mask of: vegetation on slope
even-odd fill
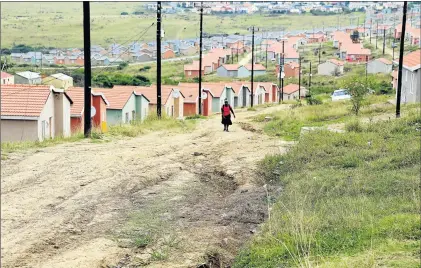
[[[312,132],[302,137],[298,145],[285,155],[266,156],[261,163],[261,174],[268,182],[282,185],[282,190],[270,213],[270,218],[259,233],[241,253],[238,257],[234,267],[369,267],[377,266],[398,267],[419,267],[419,240],[420,235],[419,200],[419,167],[420,151],[419,142],[421,123],[421,118],[418,112],[397,120],[372,123],[363,123],[355,118],[346,124],[347,133],[337,133],[322,131]],[[301,117],[311,118],[322,111],[307,113],[304,106]],[[335,116],[330,107],[323,107],[329,110],[324,118]]]

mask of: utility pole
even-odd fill
[[[372,35],[372,18],[370,21],[370,34],[369,41],[370,39],[370,44],[372,44],[372,37],[371,39]]]
[[[300,101],[301,97],[301,57],[299,57],[299,94],[298,98]]]
[[[310,94],[311,82],[312,73],[312,69],[311,66],[312,68],[311,62],[310,60],[310,67],[309,65],[310,70],[309,75],[309,92]]]
[[[319,65],[321,62],[321,41],[319,44],[319,54],[318,52],[319,56],[318,54],[319,58]]]
[[[157,34],[156,38],[157,46],[157,95],[157,115],[160,120],[161,116],[161,3],[159,0],[157,3]],[[199,72],[200,74],[200,69]]]
[[[402,70],[403,60],[404,44],[406,25],[406,21],[407,5],[407,1],[404,2],[403,11],[402,28],[401,32],[400,45],[399,57],[398,76],[397,94],[396,113],[396,118],[400,118],[400,105],[401,99],[402,79]]]
[[[377,43],[378,45],[378,34],[379,30],[378,25],[378,21],[377,19],[377,23],[376,38],[376,50],[378,47]]]
[[[282,72],[280,72],[281,84],[281,93],[280,100],[283,101],[283,95],[284,79],[284,73],[282,76],[282,74],[284,71],[284,62],[285,60],[284,56],[285,58],[284,49],[284,42],[285,42],[283,39],[282,44],[282,56],[280,64],[280,69],[282,65]]]
[[[84,134],[85,138],[90,137],[91,133],[91,51],[90,28],[90,1],[83,1],[83,14],[84,48],[84,59],[85,57],[84,64]]]
[[[252,28],[252,64],[251,81],[251,107],[253,107],[254,95],[254,87],[253,89],[254,83],[254,51],[254,25]]]
[[[265,47],[266,53],[265,54],[266,64],[265,68],[267,69],[268,63],[268,54],[267,56],[268,50],[268,44],[266,39],[266,45],[265,43],[266,49]]]
[[[203,27],[203,2],[201,3],[200,12],[200,43],[199,48],[200,46],[199,57],[199,79],[198,83],[199,89],[198,87],[199,92],[198,95],[199,99],[198,110],[200,116],[202,113],[202,102],[201,98],[202,92],[202,51],[202,45]]]
[[[365,72],[366,82],[367,84],[368,74],[368,55],[366,55],[366,65],[365,63],[366,67],[365,65],[366,69]]]
[[[385,55],[385,51],[386,37],[386,29],[384,29],[383,34],[383,55]]]
[[[279,89],[281,89],[282,85],[282,60],[280,56],[279,63]],[[281,103],[282,97],[282,93],[283,92],[279,91],[279,96],[278,100],[280,104]]]

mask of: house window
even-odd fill
[[[192,73],[191,71],[188,71],[188,72],[189,77]]]
[[[135,110],[133,110],[132,113],[132,120],[135,120],[135,116],[136,116]]]
[[[125,123],[128,123],[129,121],[129,115],[128,111],[125,115]]]
[[[6,79],[3,79],[3,84],[6,84]]]

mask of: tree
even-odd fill
[[[332,70],[332,75],[337,77],[340,76],[341,73],[339,68],[337,65],[334,70],[333,72]]]
[[[354,114],[358,116],[360,110],[363,105],[364,100],[367,95],[372,87],[373,81],[372,77],[367,77],[358,75],[354,75],[347,78],[343,80],[341,84],[343,88],[347,90],[351,96],[351,100],[352,106],[351,110]]]
[[[129,13],[127,12],[121,12],[121,15],[129,15]]]
[[[128,65],[128,63],[127,62],[123,62],[119,64],[117,68],[118,70],[122,70],[126,68]]]

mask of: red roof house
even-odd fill
[[[71,132],[70,123],[70,110],[73,103],[72,99],[62,90],[56,90],[53,86],[43,85],[24,85],[19,84],[15,85],[1,85],[1,138],[2,142],[31,140],[32,141],[43,141],[44,139],[51,138],[61,135],[65,137],[70,136]]]
[[[71,128],[72,132],[77,132],[82,130],[84,126],[84,88],[80,87],[71,87],[65,92],[72,98],[73,102],[70,115],[71,117]],[[91,93],[91,101],[92,107],[94,107],[96,112],[92,120],[92,126],[97,128],[101,128],[103,122],[106,122],[106,109],[109,104],[108,100],[105,98],[104,94],[93,91]]]

